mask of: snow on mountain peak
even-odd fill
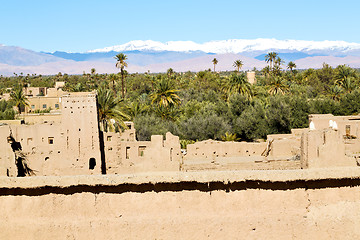
[[[192,41],[170,41],[163,43],[158,41],[148,40],[145,41],[141,40],[135,40],[124,44],[88,51],[89,53],[114,51],[118,52],[139,50],[140,51],[175,51],[180,52],[201,51],[209,53],[215,53],[219,54],[230,53],[238,53],[252,51],[262,51],[276,49],[296,51],[327,50],[334,50],[344,52],[351,50],[360,49],[360,43],[351,43],[343,41],[316,41],[294,40],[283,40],[259,38],[257,39],[236,39],[212,41],[200,44]]]

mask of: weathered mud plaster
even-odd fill
[[[239,171],[178,173],[119,175],[54,177],[0,178],[0,239],[157,239],[359,239],[360,229],[356,226],[360,215],[360,172],[358,168],[337,168],[333,169],[292,170],[284,171]]]

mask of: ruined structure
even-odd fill
[[[26,124],[21,124],[21,120],[7,121],[1,121],[0,132],[0,146],[0,176],[18,176],[17,157],[20,152],[36,176],[100,174],[115,174],[154,171],[178,171],[181,157],[179,138],[168,133],[165,140],[160,136],[152,136],[151,141],[135,141],[135,131],[133,123],[127,122],[128,129],[121,133],[103,132],[99,130],[96,99],[96,92],[88,93],[66,93],[59,89],[36,88],[28,91],[33,93],[42,92],[45,96],[29,97],[30,107],[24,116]],[[59,109],[46,113],[32,114],[32,110],[51,105],[58,104]],[[19,144],[21,152],[14,149],[8,139],[9,135]]]
[[[49,115],[37,115],[29,116],[30,119],[40,118],[31,124],[9,124],[0,126],[0,145],[2,146],[0,156],[0,175],[6,176],[17,176],[16,169],[14,165],[15,159],[14,150],[8,142],[7,137],[12,136],[21,146],[22,152],[26,158],[30,168],[34,170],[36,175],[64,175],[87,174],[101,174],[101,161],[99,137],[99,131],[97,125],[97,116],[96,93],[83,93],[81,94],[67,94],[62,96],[62,105],[61,114]]]
[[[151,141],[137,141],[133,123],[127,122],[128,129],[120,133],[110,132],[103,132],[99,130],[97,111],[96,92],[88,93],[67,93],[62,91],[63,83],[57,83],[55,88],[27,88],[25,93],[29,96],[30,108],[26,108],[25,125],[18,120],[12,121],[2,121],[0,128],[0,143],[2,147],[0,151],[0,176],[19,176],[18,159],[20,155],[29,168],[38,176],[100,174],[130,174],[145,172],[170,171],[243,170],[280,170],[337,167],[346,166],[357,166],[360,155],[360,143],[359,139],[360,129],[360,116],[334,116],[330,114],[309,116],[310,129],[293,129],[290,134],[282,134],[268,135],[266,141],[252,142],[225,142],[209,140],[187,145],[186,154],[181,153],[179,138],[167,132],[165,138],[160,135],[151,137]],[[51,113],[32,113],[48,106],[55,106]],[[15,150],[9,139],[10,136],[20,147]]]

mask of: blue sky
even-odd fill
[[[217,1],[209,0],[146,0],[119,1],[111,0],[64,0],[60,1],[42,0],[1,0],[0,29],[0,43],[12,46],[18,46],[37,51],[53,51],[57,50],[77,52],[117,45],[133,40],[153,40],[163,42],[177,40],[189,40],[200,43],[213,40],[268,38],[306,40],[341,40],[360,43],[359,18],[360,1],[354,0],[333,1],[315,0],[290,0],[284,1],[254,0],[250,1],[230,0]]]

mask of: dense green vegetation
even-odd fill
[[[14,119],[15,115],[15,111],[13,110],[13,106],[10,101],[1,100],[0,103],[0,120],[10,120]]]
[[[60,74],[53,76],[29,75],[17,75],[10,77],[0,77],[0,91],[4,92],[6,88],[26,85],[48,87],[53,87],[56,81],[66,81],[66,91],[86,91],[99,90],[99,94],[106,94],[106,98],[99,96],[102,102],[111,104],[115,111],[108,109],[114,116],[109,118],[105,116],[102,124],[104,129],[111,125],[109,121],[116,118],[118,122],[122,120],[134,120],[138,140],[148,140],[152,134],[164,134],[168,131],[179,136],[183,143],[199,140],[210,139],[248,141],[253,141],[260,138],[265,138],[267,134],[280,133],[289,133],[292,128],[308,127],[308,115],[314,113],[331,113],[335,115],[348,115],[360,113],[360,91],[359,87],[360,75],[358,70],[342,65],[334,68],[324,63],[321,69],[296,70],[296,64],[290,61],[286,66],[276,53],[270,53],[265,57],[269,65],[260,71],[255,69],[257,81],[254,85],[249,84],[245,73],[240,71],[243,64],[241,60],[234,61],[235,72],[214,72],[218,59],[209,62],[209,66],[213,65],[214,71],[208,70],[197,72],[176,73],[171,67],[166,73],[152,74],[130,74],[125,70],[126,64],[126,56],[117,56],[117,65],[120,70],[119,74],[97,74],[94,68],[89,74],[75,75]],[[0,119],[4,114],[11,117],[7,103],[0,102]]]

